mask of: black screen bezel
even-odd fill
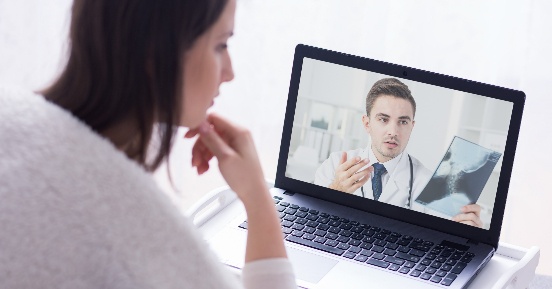
[[[276,187],[293,192],[307,195],[364,211],[376,214],[466,238],[476,242],[482,242],[497,248],[501,229],[514,158],[525,100],[525,94],[519,91],[450,76],[347,54],[310,46],[298,44],[295,51],[284,124],[282,135],[275,183]],[[298,180],[286,177],[285,172],[287,164],[294,117],[303,61],[304,58],[308,58],[373,72],[399,78],[411,80],[427,84],[503,100],[513,103],[512,113],[511,117],[493,211],[489,230],[474,227],[392,205],[358,197]]]

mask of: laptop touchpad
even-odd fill
[[[286,246],[288,257],[292,263],[296,274],[296,278],[302,280],[315,284],[319,282],[338,262],[338,261],[321,256],[288,246],[287,248]]]

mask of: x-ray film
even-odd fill
[[[494,168],[502,154],[456,136],[452,141],[448,149],[429,182],[420,194],[415,201],[431,209],[445,214],[452,217],[460,213],[463,206],[476,203],[484,188]]]

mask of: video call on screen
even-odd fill
[[[416,103],[415,123],[404,151],[421,162],[431,173],[417,192],[413,192],[411,208],[432,215],[450,219],[463,204],[472,203],[481,206],[481,220],[485,229],[489,229],[506,141],[513,106],[510,102],[395,77],[408,87]],[[362,116],[366,114],[366,95],[376,81],[390,76],[312,59],[304,58],[303,62],[285,175],[290,178],[314,184],[316,170],[334,153],[364,148],[370,149],[370,137],[363,125]]]

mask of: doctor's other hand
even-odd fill
[[[371,166],[362,170],[359,170],[370,162],[368,159],[361,160],[361,157],[357,157],[347,160],[347,153],[343,152],[340,159],[340,165],[336,168],[335,175],[333,182],[329,186],[329,188],[340,191],[348,193],[353,193],[359,188],[365,184],[368,180],[370,175],[374,168]]]
[[[483,224],[480,218],[481,208],[478,204],[468,204],[470,205],[463,206],[461,209],[462,213],[458,214],[459,215],[454,216],[452,220],[458,222],[481,228],[483,227]]]

